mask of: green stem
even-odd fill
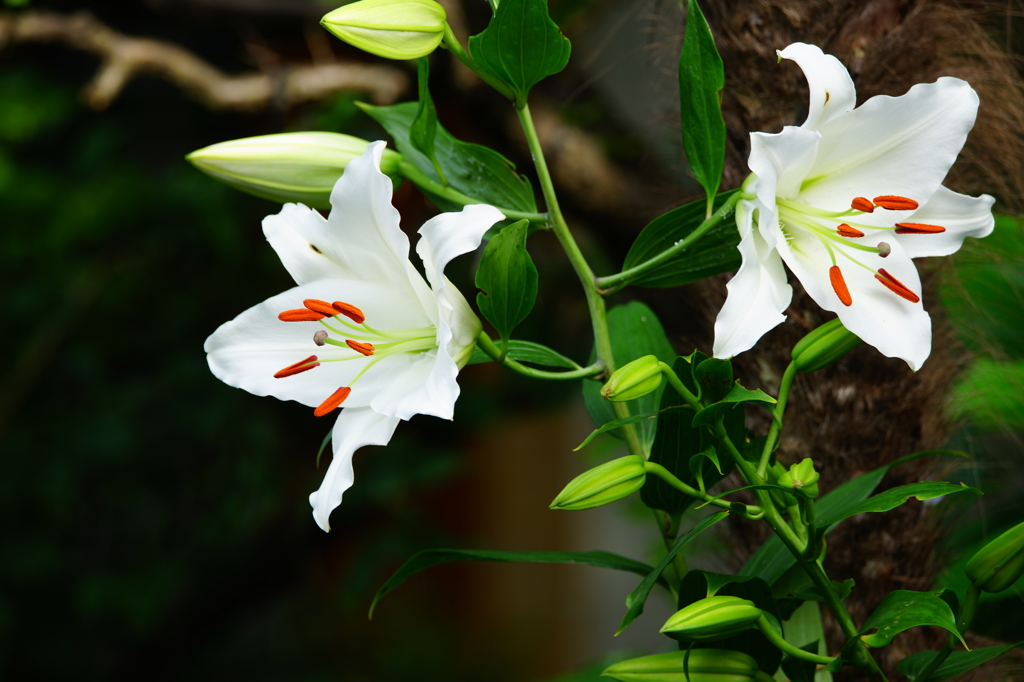
[[[581,378],[593,377],[603,373],[606,368],[602,362],[598,361],[591,365],[573,370],[558,372],[554,372],[535,369],[524,365],[504,355],[501,348],[495,344],[485,332],[481,331],[477,338],[477,346],[486,354],[499,364],[523,375],[538,379],[557,380],[573,380]]]
[[[784,639],[771,625],[767,620],[763,614],[755,623],[758,629],[769,641],[774,646],[791,657],[821,665],[827,665],[833,662],[836,658],[814,654],[803,650],[793,645]]]
[[[741,192],[736,192],[712,215],[698,226],[692,233],[669,248],[648,260],[640,264],[616,274],[596,279],[597,287],[603,296],[619,290],[649,271],[658,267],[687,249],[718,224],[734,210],[735,205],[741,198]]]
[[[425,191],[462,205],[482,204],[486,202],[461,193],[449,186],[442,185],[429,177],[409,162],[404,160],[399,163],[399,173]],[[516,220],[526,219],[532,222],[548,223],[550,217],[545,213],[538,213],[524,212],[502,207],[496,207],[508,218]]]
[[[670,384],[673,388],[695,412],[699,412],[702,407],[698,399],[682,382],[671,367],[667,363],[659,362],[659,366],[663,374],[668,380]]]
[[[715,506],[735,512],[734,505],[738,503],[715,497],[692,487],[681,481],[663,466],[654,462],[646,461],[645,466],[646,471],[657,476],[674,488],[689,496]],[[749,520],[760,520],[765,514],[760,507],[753,505],[741,505],[746,509],[740,515]]]
[[[462,46],[446,21],[444,28],[442,44],[457,58],[485,82],[508,99],[515,101],[515,94],[507,85],[488,74]]]
[[[806,545],[785,521],[770,499],[768,491],[753,491],[765,513],[765,520],[793,555],[812,581],[820,590],[841,628],[847,640],[858,640],[853,651],[855,667],[867,672],[873,679],[885,681],[885,677],[864,644],[859,641],[859,631],[851,616],[835,592],[832,584],[817,561],[807,561],[804,555]],[[760,478],[752,464],[744,459],[729,437],[724,427],[723,421],[720,417],[715,426],[716,434],[725,445],[727,450],[734,460],[737,467],[749,484],[764,484],[764,479]]]
[[[524,104],[517,111],[535,166],[538,178],[551,220],[551,227],[567,256],[583,287],[592,321],[597,362],[603,362],[608,376],[616,369],[607,318],[605,302],[598,290],[593,273],[569,230],[559,205],[550,174],[528,105]],[[633,424],[627,424],[621,428],[630,453],[646,458],[646,454]],[[630,417],[629,409],[625,402],[611,402],[617,418]]]
[[[785,411],[791,386],[797,373],[796,364],[791,362],[784,373],[781,381],[776,405],[773,410],[773,419],[757,469],[758,476],[762,478],[766,477],[770,458],[782,426],[782,421]]]

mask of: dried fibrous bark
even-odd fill
[[[56,42],[97,55],[101,60],[101,67],[83,93],[84,101],[94,109],[103,110],[119,95],[130,80],[140,74],[156,75],[176,85],[202,104],[212,109],[255,111],[274,105],[285,108],[300,103],[319,100],[336,93],[348,91],[366,92],[376,104],[391,104],[408,88],[409,79],[401,70],[386,66],[339,62],[314,65],[305,64],[287,65],[271,73],[256,72],[238,75],[227,75],[180,46],[161,41],[126,36],[112,29],[85,12],[68,15],[45,12],[0,12],[0,51],[22,43]]]
[[[797,65],[777,62],[775,51],[796,40],[816,44],[843,60],[854,77],[860,102],[876,94],[901,95],[917,82],[931,82],[944,75],[963,77],[978,91],[981,101],[977,124],[946,183],[958,192],[995,194],[1002,210],[1024,210],[1024,86],[1015,61],[986,34],[984,6],[963,7],[956,3],[921,0],[793,0],[707,0],[705,8],[725,64],[727,82],[723,105],[730,136],[725,187],[736,187],[747,174],[748,131],[778,132],[784,125],[800,125],[806,112],[807,87]],[[795,381],[778,458],[786,464],[811,456],[822,473],[822,490],[911,453],[943,445],[953,425],[943,411],[952,384],[966,360],[935,301],[934,289],[942,261],[921,261],[925,305],[933,317],[934,333],[932,357],[916,375],[901,361],[883,357],[871,347],[862,346],[836,365]],[[853,578],[857,584],[848,602],[855,620],[861,623],[888,592],[900,589],[927,590],[933,585],[939,565],[935,555],[944,520],[932,509],[913,501],[887,514],[869,514],[850,520],[829,537],[826,569],[835,580]],[[768,334],[758,348],[736,358],[737,374],[759,385],[776,388],[793,344],[808,330],[832,317],[810,300],[793,278],[795,294],[786,322]],[[894,664],[911,652],[943,645],[944,633],[927,628],[915,628],[875,654],[891,679],[900,679]],[[934,474],[937,463],[921,460],[892,470],[882,488],[909,483]],[[710,322],[724,303],[726,275],[700,286],[704,318]],[[750,553],[765,539],[761,525],[736,523],[731,530]],[[1001,679],[1024,679],[1022,656],[1011,656],[999,662]],[[826,622],[831,652],[839,650],[843,636],[834,622]],[[763,434],[768,428],[766,414],[750,414],[751,426]],[[994,679],[987,666],[962,679]],[[701,348],[710,346],[710,323],[703,338],[692,338]],[[845,672],[836,679],[857,680],[860,674]]]

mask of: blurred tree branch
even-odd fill
[[[133,77],[142,73],[157,75],[180,87],[192,97],[209,108],[251,111],[274,105],[285,107],[304,102],[322,99],[334,93],[353,90],[366,92],[375,104],[393,103],[408,86],[408,77],[400,70],[385,66],[340,62],[312,65],[287,65],[271,73],[256,72],[232,76],[226,74],[179,46],[161,41],[126,36],[112,29],[84,11],[70,15],[31,12],[0,12],[0,50],[20,43],[39,42],[57,42],[95,54],[102,59],[100,69],[82,93],[86,103],[96,110],[104,109],[114,100]]]

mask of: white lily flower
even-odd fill
[[[399,421],[423,413],[451,420],[458,393],[457,372],[468,360],[482,325],[463,296],[442,273],[452,258],[476,249],[487,229],[505,216],[488,205],[467,205],[461,212],[440,214],[422,225],[416,250],[423,263],[427,282],[409,261],[409,240],[399,227],[400,215],[392,204],[392,181],[379,170],[385,143],[375,142],[359,157],[351,161],[331,193],[332,210],[328,218],[300,204],[285,204],[279,214],[269,216],[262,222],[265,235],[298,286],[276,295],[221,326],[204,344],[211,370],[223,382],[261,396],[268,395],[314,407],[315,416],[325,416],[344,404],[332,431],[333,458],[320,488],[309,496],[315,521],[328,532],[329,516],[353,481],[352,455],[362,445],[387,445]]]
[[[724,359],[750,349],[762,335],[781,322],[793,294],[783,267],[783,261],[822,308],[837,313],[845,327],[887,356],[903,358],[916,371],[931,352],[931,325],[920,299],[920,279],[911,258],[955,253],[967,236],[984,237],[993,230],[992,196],[970,197],[953,192],[941,185],[973,126],[980,100],[966,81],[945,76],[934,83],[916,85],[901,97],[875,96],[857,108],[854,83],[840,61],[811,45],[795,43],[777,53],[801,66],[811,88],[808,118],[801,127],[788,126],[779,134],[751,133],[750,171],[736,213],[743,264],[728,285],[728,298],[716,321],[714,355]]]

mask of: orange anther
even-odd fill
[[[346,340],[346,343],[349,347],[365,356],[371,356],[374,354],[375,348],[371,343],[362,343],[351,340]]]
[[[358,324],[362,324],[365,320],[365,316],[359,307],[340,301],[335,301],[333,304],[333,309],[338,313],[348,317]]]
[[[882,195],[884,196],[875,197],[873,201],[877,205],[889,210],[913,210],[917,209],[919,205],[917,201],[904,197],[892,195]]]
[[[935,234],[945,232],[946,228],[940,226],[916,223],[896,223],[897,230],[895,230],[896,234]]]
[[[872,213],[876,207],[869,199],[862,197],[856,197],[851,203],[851,207],[852,209],[868,213]]]
[[[309,309],[317,312],[326,317],[334,316],[336,312],[330,303],[316,299],[307,299],[303,301],[303,305]]]
[[[288,366],[280,370],[274,374],[274,378],[283,378],[304,372],[318,366],[317,356],[313,355],[305,359]]]
[[[837,232],[840,236],[848,238],[858,238],[866,236],[864,232],[847,224],[843,223],[837,227]]]
[[[920,302],[920,298],[912,291],[884,269],[879,269],[878,273],[874,277],[894,293],[912,303]]]
[[[316,321],[322,319],[327,316],[316,311],[303,308],[284,311],[278,315],[279,320],[287,322],[304,321]]]
[[[347,398],[351,392],[351,387],[341,387],[333,393],[314,410],[314,416],[320,417],[330,413],[341,405]]]
[[[830,280],[835,292],[843,304],[846,306],[852,305],[852,298],[839,267],[836,265],[832,265],[829,271]]]

